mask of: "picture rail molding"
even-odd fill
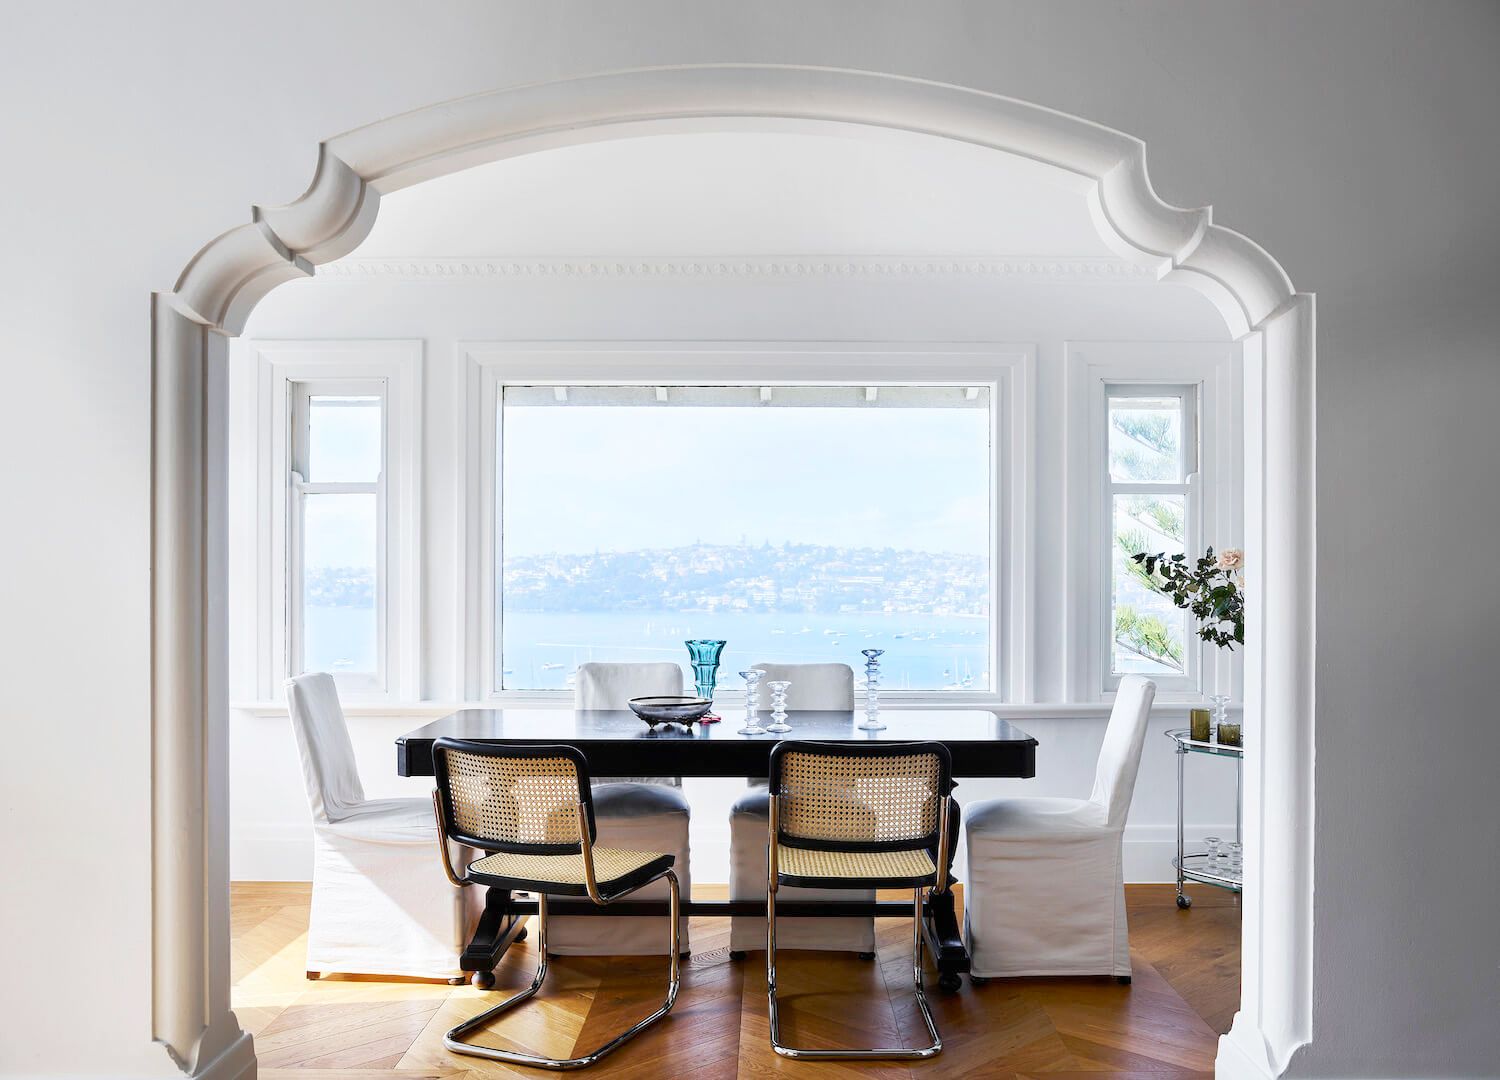
[[[935,279],[968,278],[1015,280],[1046,284],[1094,283],[1151,284],[1159,280],[1155,270],[1119,257],[1009,256],[753,255],[635,256],[606,255],[555,257],[435,257],[353,256],[323,265],[315,271],[318,278],[345,280],[373,279],[466,282],[491,279],[518,280],[592,280],[689,279],[727,281],[746,279]]]

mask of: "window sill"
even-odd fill
[[[988,695],[976,695],[960,700],[947,697],[933,697],[881,695],[881,711],[924,710],[984,710],[1006,719],[1094,719],[1108,717],[1112,707],[1110,702],[1074,702],[1008,703],[996,701]],[[571,708],[571,697],[565,694],[535,693],[464,702],[414,702],[348,701],[342,704],[347,717],[405,717],[435,719],[463,709],[486,708]],[[1187,720],[1189,709],[1208,707],[1202,700],[1158,700],[1153,705],[1152,715],[1159,720]],[[285,717],[288,713],[286,704],[275,701],[237,701],[230,704],[230,711],[256,717]],[[1230,704],[1229,712],[1239,714],[1242,710],[1242,703]],[[722,712],[735,712],[726,700]]]

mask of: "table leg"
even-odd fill
[[[945,992],[953,992],[959,989],[961,982],[960,975],[969,971],[970,962],[957,921],[953,893],[949,890],[939,894],[930,894],[926,904],[922,930],[928,947],[939,973],[938,987]]]
[[[486,891],[485,906],[473,935],[460,958],[460,970],[473,972],[473,984],[482,989],[492,988],[494,982],[493,970],[512,941],[523,939],[525,935],[525,916],[511,910],[510,890],[491,886]]]

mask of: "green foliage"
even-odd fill
[[[1166,622],[1157,616],[1140,616],[1131,605],[1119,605],[1115,612],[1115,640],[1118,645],[1145,658],[1162,663],[1179,671],[1183,670],[1182,646],[1174,637],[1171,629]]]
[[[1177,448],[1173,430],[1174,415],[1161,411],[1112,411],[1112,422],[1117,430],[1164,456],[1175,456]]]
[[[1161,412],[1111,410],[1111,423],[1115,429],[1140,446],[1145,451],[1128,446],[1113,447],[1111,455],[1113,464],[1129,477],[1138,479],[1151,477],[1159,471],[1161,458],[1175,459],[1178,451],[1172,415]]]
[[[1162,534],[1179,540],[1183,539],[1185,534],[1185,523],[1183,510],[1179,506],[1153,499],[1147,506],[1147,512]]]
[[[1243,595],[1233,572],[1220,568],[1214,550],[1211,546],[1204,555],[1191,564],[1183,554],[1137,552],[1130,556],[1143,572],[1150,587],[1169,598],[1178,608],[1190,611],[1199,621],[1198,637],[1221,648],[1244,642],[1244,608]]]

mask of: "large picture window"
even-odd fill
[[[892,690],[991,691],[999,686],[992,638],[994,585],[994,389],[988,385],[501,385],[496,396],[496,689],[566,690],[579,663],[591,660],[686,660],[685,638],[725,638],[722,682],[739,685],[732,673],[752,663],[838,661],[860,669],[865,648],[883,648],[884,685]]]

